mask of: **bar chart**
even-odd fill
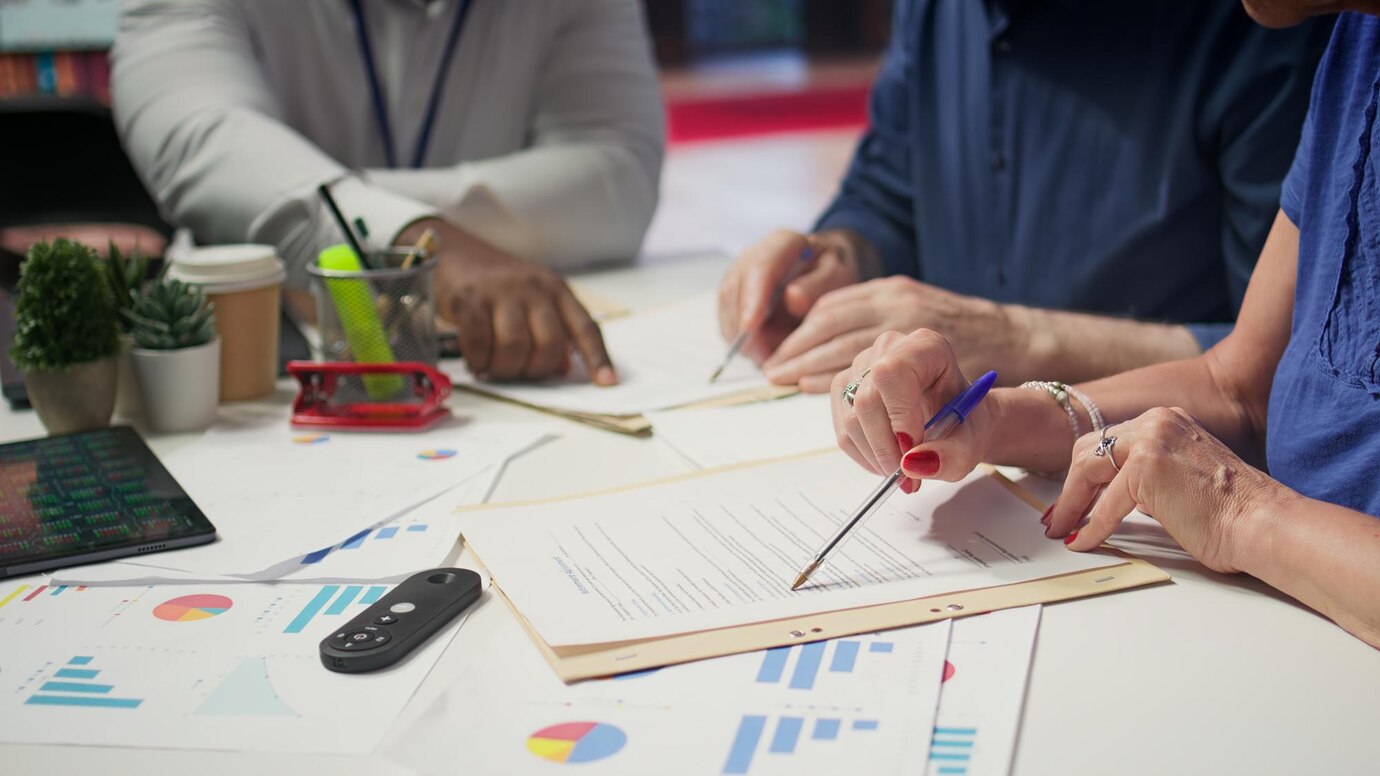
[[[294,634],[301,633],[316,619],[322,616],[333,617],[343,615],[353,606],[366,606],[375,602],[387,592],[388,585],[326,585],[319,588],[317,592],[303,607],[284,629],[283,634]]]
[[[977,728],[938,727],[934,728],[929,757],[930,776],[964,776],[967,772],[977,732]]]
[[[884,641],[865,642],[851,639],[838,640],[816,642],[798,646],[773,648],[765,651],[756,678],[756,683],[769,684],[778,684],[785,681],[791,690],[813,690],[822,670],[834,674],[852,674],[858,666],[861,653],[876,655],[893,654],[895,643]],[[794,666],[787,679],[787,665],[794,656]],[[830,653],[826,670],[825,665],[826,652]]]
[[[767,738],[767,730],[773,719],[765,715],[742,715],[722,770],[723,774],[752,774],[753,763],[763,751],[765,741],[765,756],[795,755],[802,746],[802,742],[836,742],[844,730],[863,733],[879,730],[879,721],[874,719],[858,719],[846,720],[830,717],[780,716],[775,718],[771,735]]]
[[[379,541],[392,540],[401,533],[405,535],[426,533],[429,525],[421,523],[413,523],[404,526],[398,525],[388,525],[375,529],[365,529],[350,537],[337,547],[328,547],[306,554],[300,561],[301,565],[310,565],[319,563],[335,551],[357,550],[366,547],[366,541]]]
[[[136,709],[143,703],[143,699],[113,696],[115,685],[97,682],[101,669],[91,668],[94,656],[74,656],[53,672],[25,702],[26,705],[122,709]]]
[[[23,603],[30,602],[41,595],[46,594],[50,596],[59,596],[70,589],[74,592],[84,592],[88,588],[84,585],[79,586],[57,585],[53,586],[45,585],[32,586],[25,584],[17,587],[0,596],[0,609],[12,603]]]

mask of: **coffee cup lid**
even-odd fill
[[[186,252],[169,267],[168,277],[201,287],[208,293],[226,293],[251,290],[281,284],[286,278],[284,263],[277,257],[273,246],[245,244],[241,245],[223,245],[199,248]]]

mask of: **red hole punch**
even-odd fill
[[[444,404],[452,389],[450,378],[431,366],[421,362],[373,363],[293,361],[287,365],[288,374],[299,382],[299,391],[293,403],[292,427],[302,429],[356,431],[423,431],[452,414]],[[399,387],[384,397],[377,396],[379,380],[367,381],[378,376],[397,376]]]

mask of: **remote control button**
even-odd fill
[[[338,649],[349,651],[362,651],[380,647],[392,640],[391,636],[387,633],[374,628],[371,632],[357,631],[346,634],[342,637],[338,636],[332,639],[331,646]]]
[[[412,612],[416,609],[415,605],[409,602],[402,602],[392,605],[389,610],[389,611],[395,614],[404,614]]]
[[[374,624],[379,625],[389,625],[397,623],[400,619],[396,615],[388,614],[387,614],[376,617],[373,621]]]

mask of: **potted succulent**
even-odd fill
[[[147,286],[140,294],[128,315],[133,343],[131,358],[142,396],[143,408],[149,427],[156,431],[192,431],[207,428],[215,419],[219,397],[220,341],[216,333],[213,306],[199,289],[176,280],[161,278]]]
[[[138,417],[142,412],[141,396],[138,383],[134,373],[130,353],[133,346],[133,340],[130,331],[133,325],[131,315],[147,276],[149,261],[137,249],[127,257],[111,241],[105,265],[106,275],[116,307],[120,329],[120,351],[118,357],[118,372],[115,407],[115,414],[124,417]]]
[[[12,361],[24,372],[29,398],[49,434],[59,434],[108,426],[114,407],[118,345],[117,311],[99,259],[91,248],[59,237],[51,243],[41,242],[32,245],[22,266],[17,290],[14,344],[11,353]]]

